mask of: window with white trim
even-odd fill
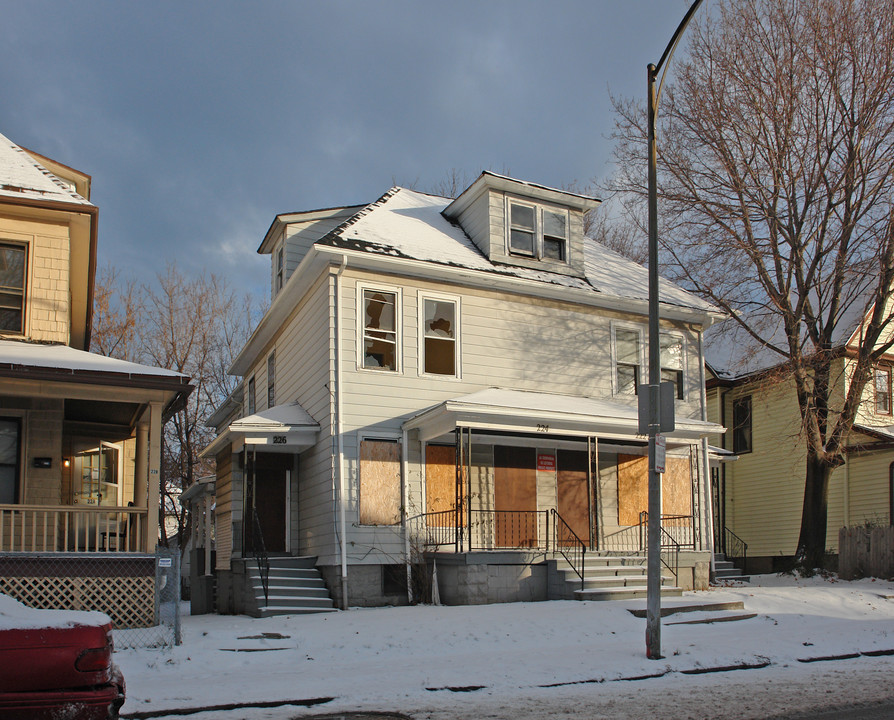
[[[567,262],[569,235],[568,228],[569,224],[568,211],[561,209],[545,207],[509,198],[507,202],[508,254],[541,259],[546,259]]]
[[[643,340],[643,334],[640,329],[620,326],[613,326],[614,390],[615,394],[636,394],[638,385],[642,382]]]
[[[874,370],[874,384],[875,404],[875,414],[892,415],[891,376],[891,367],[876,367]]]
[[[361,367],[367,369],[396,372],[399,368],[399,297],[397,292],[368,288],[361,288],[361,311],[360,316],[362,324],[361,333]]]
[[[458,333],[459,305],[456,300],[437,297],[421,297],[422,326],[421,331],[422,344],[421,351],[422,359],[420,365],[422,373],[427,374],[456,377],[459,373],[458,350]]]
[[[284,248],[280,247],[277,252],[276,261],[276,269],[275,292],[276,294],[282,289],[284,277]]]
[[[673,382],[675,389],[674,396],[681,401],[684,397],[684,385],[683,381],[684,373],[684,360],[683,351],[684,345],[682,336],[666,333],[659,333],[660,352],[661,382]]]
[[[254,376],[249,379],[248,383],[247,414],[250,415],[254,414],[256,410],[256,388],[255,379]]]
[[[13,243],[0,243],[0,332],[10,332],[20,334],[24,332],[25,289],[25,276],[27,264],[27,255],[26,246]]]
[[[275,351],[268,356],[267,363],[267,407],[270,408],[274,407],[275,403]]]

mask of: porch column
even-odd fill
[[[155,551],[157,543],[159,529],[160,499],[160,480],[162,417],[162,403],[152,402],[150,406],[148,467],[147,499],[146,551],[151,553]]]
[[[142,421],[137,424],[136,431],[135,464],[134,493],[134,505],[139,508],[147,507],[148,491],[148,450],[149,426],[147,422]]]
[[[204,499],[204,546],[205,560],[204,567],[206,576],[213,576],[212,561],[212,534],[211,532],[213,508],[212,510],[213,497],[209,492]]]

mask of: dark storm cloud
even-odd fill
[[[644,92],[646,62],[655,60],[687,7],[683,0],[617,1],[385,2],[44,2],[1,2],[0,47],[0,131],[14,141],[93,175],[94,201],[100,208],[100,264],[112,264],[146,281],[170,259],[189,273],[205,267],[226,276],[236,287],[266,292],[267,266],[253,254],[275,213],[374,200],[395,181],[424,189],[440,182],[451,168],[468,174],[487,167],[555,187],[606,174],[612,121],[607,88],[626,96]]]

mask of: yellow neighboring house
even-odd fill
[[[747,340],[729,327],[730,320],[706,334],[706,383],[708,420],[729,428],[725,436],[715,436],[710,442],[733,453],[737,460],[718,464],[711,469],[717,549],[737,557],[741,539],[747,546],[747,571],[753,573],[779,571],[794,556],[799,538],[806,470],[806,446],[800,435],[800,414],[792,380],[779,380],[777,360],[767,351],[746,354]],[[894,418],[892,414],[892,372],[894,353],[883,355],[866,390],[853,430],[846,444],[846,462],[832,474],[828,495],[828,517],[826,547],[830,554],[838,554],[838,530],[844,526],[891,524],[894,519]],[[834,398],[844,398],[852,370],[855,344],[862,323],[857,316],[852,322],[843,322],[833,366]]]
[[[97,240],[97,207],[90,202],[90,176],[20,147],[0,134],[0,590],[36,607],[68,607],[104,610],[120,627],[152,623],[155,544],[157,539],[162,428],[166,415],[190,394],[189,378],[178,373],[89,353]]]

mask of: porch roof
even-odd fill
[[[552,435],[590,436],[597,435],[622,439],[630,439],[638,435],[637,409],[619,403],[580,396],[572,396],[537,392],[490,388],[443,402],[416,415],[405,422],[403,427],[407,430],[419,430],[421,440],[426,441],[448,434],[458,427]],[[677,418],[675,431],[666,435],[672,439],[689,440],[726,431],[721,425],[698,420]]]
[[[245,445],[264,452],[279,452],[294,453],[303,451],[313,445],[320,428],[319,424],[297,403],[278,405],[234,421],[213,441],[200,453],[204,457],[211,456],[222,450],[228,443],[232,443],[235,449]]]

